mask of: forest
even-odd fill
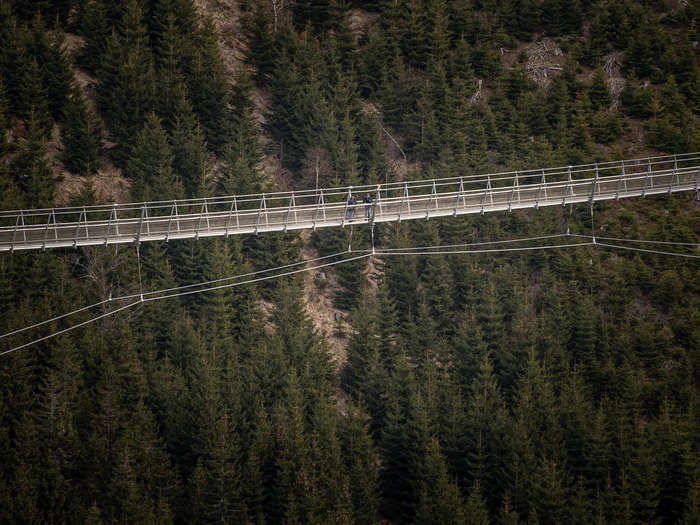
[[[133,245],[0,254],[0,523],[171,524],[700,524],[700,273],[697,258],[587,247],[545,251],[362,258],[319,271],[144,304],[11,353],[5,351],[110,311],[108,303],[18,334],[14,331],[115,296],[225,278],[370,245],[370,230],[360,227],[140,244],[139,259]],[[0,210],[227,195],[459,176],[700,151],[700,5],[674,0],[0,0]],[[700,203],[695,192],[608,202],[375,225],[374,242],[384,248],[500,241],[566,232],[691,244],[679,252],[696,255],[700,234]]]

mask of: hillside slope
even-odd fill
[[[516,246],[512,240],[570,233],[620,239],[630,248],[673,252],[677,256],[597,247],[462,254],[396,255],[354,260],[324,270],[147,303],[112,314],[123,303],[117,297],[246,275],[314,256],[330,256],[371,246],[366,227],[190,241],[1,255],[0,259],[0,335],[0,353],[106,314],[93,322],[0,357],[0,523],[513,523],[696,523],[700,521],[700,276],[698,256],[700,203],[690,194],[508,213],[403,222],[374,228],[375,246],[388,249],[489,243],[491,250]],[[129,0],[31,1],[0,2],[0,205],[3,209],[260,192],[274,189],[380,183],[699,150],[698,8],[692,2],[611,0]],[[23,330],[86,304],[94,307]]]

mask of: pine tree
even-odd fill
[[[381,433],[380,449],[382,454],[384,468],[380,473],[382,490],[394,515],[402,517],[409,516],[420,495],[419,488],[420,474],[419,467],[428,445],[427,425],[424,401],[417,389],[415,380],[405,356],[400,356],[395,366],[388,393],[385,423]]]
[[[683,516],[680,523],[683,525],[689,525],[696,522],[700,519],[700,483],[697,470],[697,468],[689,488],[684,507]]]
[[[110,132],[121,147],[116,153],[116,160],[123,162],[128,152],[127,147],[142,128],[148,112],[152,111],[155,94],[154,84],[155,78],[152,55],[148,46],[148,37],[143,20],[143,13],[137,0],[130,0],[125,6],[117,31],[113,31],[107,43],[107,49],[99,69],[102,78],[98,91],[98,100]]]
[[[510,497],[507,493],[503,499],[503,503],[500,510],[497,523],[500,525],[519,525],[521,522],[519,517],[516,511],[512,509]]]
[[[428,54],[432,62],[436,64],[440,63],[446,58],[450,48],[450,42],[451,36],[449,30],[449,16],[447,4],[446,0],[432,0],[427,7],[428,15],[431,19],[430,28],[428,38]]]
[[[82,175],[95,173],[100,167],[100,150],[101,144],[99,123],[87,106],[79,91],[74,89],[64,108],[64,121],[61,127],[61,138],[63,146],[63,163],[69,171]]]
[[[426,48],[426,42],[425,33],[426,25],[424,21],[425,13],[422,3],[417,0],[409,0],[398,8],[402,18],[400,27],[402,35],[401,42],[402,52],[408,63],[415,67],[420,67],[425,64]]]
[[[361,397],[364,393],[358,388],[364,383],[367,371],[367,364],[372,355],[377,352],[377,330],[376,326],[377,308],[369,294],[365,293],[361,298],[358,305],[352,313],[352,323],[354,331],[348,344],[347,353],[347,359],[342,371],[342,381],[345,389],[357,397]]]
[[[474,509],[471,504],[466,512],[458,487],[448,475],[444,459],[440,451],[438,440],[433,437],[428,445],[422,468],[421,479],[420,495],[416,511],[415,523],[423,525],[440,524],[453,524],[470,523],[479,524],[488,523],[488,516],[481,501],[481,509],[477,501],[473,502]]]
[[[560,466],[556,462],[546,458],[541,458],[538,464],[536,471],[531,474],[533,486],[533,492],[531,496],[531,500],[537,511],[537,517],[544,522],[549,523],[558,523],[564,521],[567,513],[567,493],[568,489],[565,475]]]
[[[173,153],[172,166],[175,173],[179,174],[182,179],[185,197],[199,197],[206,196],[205,187],[210,162],[204,134],[188,102],[184,100],[179,111],[174,117],[170,139]]]
[[[344,421],[343,434],[343,448],[345,461],[348,466],[348,477],[352,500],[354,522],[360,524],[367,524],[376,523],[379,503],[379,494],[378,475],[376,466],[377,454],[370,434],[366,417],[356,407],[351,407]]]
[[[46,156],[46,147],[44,131],[41,122],[32,111],[26,123],[25,139],[20,142],[17,155],[10,165],[10,171],[20,187],[24,192],[27,206],[40,208],[47,207],[53,202],[56,181],[53,174],[48,160]]]
[[[226,107],[229,100],[229,88],[226,81],[222,62],[212,21],[207,21],[197,32],[195,56],[188,72],[190,98],[204,130],[208,145],[216,152],[222,152],[229,132],[229,112]]]
[[[467,522],[470,523],[482,525],[487,525],[489,522],[489,514],[484,500],[481,494],[479,483],[475,482],[469,493],[469,496],[465,505],[466,512],[465,513]]]
[[[150,410],[140,400],[136,405],[120,439],[116,443],[118,462],[124,462],[124,466],[135,486],[130,487],[138,491],[138,499],[144,498],[147,503],[153,509],[156,519],[164,519],[163,512],[167,513],[165,504],[170,500],[174,500],[178,493],[177,482],[170,467],[170,462],[167,454],[162,446],[157,430],[156,423]],[[131,494],[126,497],[128,502]],[[125,513],[130,512],[124,508]]]
[[[505,453],[504,435],[507,416],[504,399],[495,377],[492,365],[488,357],[484,357],[481,362],[479,373],[469,387],[469,395],[467,401],[467,425],[466,432],[468,437],[470,454],[469,460],[471,477],[474,481],[478,481],[488,499],[494,502],[499,494],[498,472],[504,469]]]
[[[165,131],[155,114],[151,114],[147,119],[141,131],[136,138],[132,147],[126,164],[125,175],[133,181],[132,198],[137,201],[164,200],[181,197],[183,193],[182,183],[178,174],[174,173],[172,168],[173,154]]]
[[[49,109],[53,118],[57,120],[61,117],[65,103],[70,95],[73,78],[73,74],[70,68],[70,60],[64,46],[63,36],[59,31],[51,40],[47,35],[46,28],[35,19],[32,29],[34,40],[30,45],[37,60],[41,65],[43,81],[47,93]]]
[[[30,59],[29,65],[24,69],[24,73],[19,88],[21,95],[21,101],[17,112],[19,116],[25,119],[25,126],[29,120],[34,121],[44,137],[48,138],[53,124],[49,106],[48,91],[44,84],[43,76],[38,63],[36,59]]]
[[[456,377],[463,388],[468,388],[472,381],[478,374],[482,361],[488,355],[488,347],[484,340],[480,326],[475,320],[475,316],[472,311],[471,315],[467,314],[462,318],[457,326],[453,339],[452,346],[454,353],[453,361]]]
[[[77,360],[74,346],[68,337],[64,337],[56,343],[50,356],[51,367],[40,391],[41,399],[39,408],[35,414],[40,441],[43,447],[41,466],[43,471],[42,482],[43,500],[41,504],[44,514],[54,516],[58,519],[70,520],[70,516],[80,509],[80,498],[75,486],[71,488],[70,477],[79,467],[80,445],[77,420],[79,411],[81,382],[80,375],[80,366]]]

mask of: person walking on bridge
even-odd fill
[[[363,201],[365,205],[365,217],[368,221],[371,217],[372,211],[372,204],[375,200],[371,197],[370,193],[366,193],[364,198]]]
[[[355,206],[357,203],[357,199],[354,195],[350,195],[350,196],[347,203],[347,207],[346,218],[350,221],[352,221],[354,217],[355,211]]]

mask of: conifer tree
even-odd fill
[[[351,493],[354,523],[365,524],[375,523],[377,519],[379,500],[379,494],[378,475],[376,467],[377,456],[365,416],[356,407],[352,407],[344,420],[343,435],[343,448],[345,460],[348,467],[348,480]]]
[[[342,379],[344,388],[357,396],[363,394],[359,388],[365,378],[367,370],[367,363],[371,355],[377,352],[376,325],[377,309],[369,294],[365,293],[361,298],[358,305],[352,313],[352,323],[354,331],[348,344],[347,353],[347,360],[342,371]]]
[[[461,497],[458,486],[450,479],[437,439],[433,437],[428,445],[422,469],[420,495],[416,511],[415,523],[425,525],[472,523],[479,524],[488,523],[488,514],[485,521],[482,513],[477,510],[479,504],[474,502],[475,509],[470,508],[465,512],[464,504]]]
[[[64,41],[61,33],[57,32],[53,38],[49,38],[43,25],[35,20],[33,26],[34,41],[30,45],[37,60],[41,66],[43,81],[47,93],[49,109],[53,118],[57,120],[61,117],[65,103],[70,95],[73,78],[73,74],[70,69],[70,60],[64,48]]]
[[[107,125],[112,135],[121,146],[116,152],[116,160],[122,163],[127,159],[128,147],[141,129],[149,111],[153,110],[154,90],[153,84],[155,79],[152,56],[147,45],[147,36],[144,26],[140,24],[140,10],[136,2],[131,2],[125,7],[131,15],[125,16],[120,28],[120,35],[113,33],[107,44],[107,51],[101,64],[100,71],[103,79],[98,88],[98,100]]]
[[[428,38],[428,54],[432,62],[436,64],[441,62],[446,58],[450,48],[449,14],[446,0],[432,0],[427,6],[428,16],[431,20]]]
[[[64,120],[61,130],[61,138],[63,146],[63,163],[69,171],[82,175],[95,173],[100,168],[100,132],[99,123],[87,106],[79,91],[74,89],[64,108]]]
[[[241,77],[233,92],[233,113],[234,125],[224,148],[224,167],[216,181],[215,192],[226,195],[260,193],[263,189],[260,168],[262,156],[258,140],[258,131],[252,115],[253,109],[250,99],[250,87],[246,77]]]
[[[503,498],[503,503],[500,510],[497,523],[500,525],[519,525],[521,522],[517,512],[513,509],[511,505],[510,497],[507,493]]]
[[[477,524],[485,525],[489,523],[489,514],[484,500],[481,494],[479,483],[475,482],[469,493],[469,496],[465,504],[465,513],[467,522]]]
[[[468,424],[467,413],[462,391],[456,382],[447,372],[439,382],[441,392],[439,398],[437,410],[438,414],[438,425],[441,445],[449,471],[455,475],[457,482],[462,488],[467,479],[469,467],[469,459],[464,452],[470,448],[469,437],[466,431]]]
[[[130,152],[125,169],[125,175],[133,181],[132,198],[137,201],[164,200],[181,197],[183,193],[182,184],[179,174],[174,173],[172,168],[173,154],[165,131],[155,114],[151,114],[147,119],[142,129],[136,138]]]
[[[469,395],[467,401],[468,426],[465,430],[468,435],[470,455],[469,462],[472,479],[479,482],[485,494],[491,501],[495,501],[498,493],[497,473],[503,469],[504,459],[506,414],[504,399],[495,377],[491,363],[488,357],[484,357],[481,362],[479,373],[469,388]]]
[[[695,473],[686,498],[682,520],[681,521],[682,525],[689,525],[697,521],[700,517],[700,480],[699,482],[697,468]]]
[[[590,89],[588,91],[588,97],[591,101],[594,110],[605,109],[610,105],[611,100],[610,92],[602,69],[598,68],[593,76]]]
[[[206,184],[205,180],[209,170],[209,156],[203,131],[187,100],[183,100],[179,111],[175,114],[170,135],[170,141],[173,153],[172,167],[174,172],[181,176],[184,189],[184,194],[189,197],[203,197],[207,195],[205,191]]]
[[[227,106],[229,99],[229,88],[226,81],[222,62],[216,39],[214,28],[211,21],[207,21],[197,32],[195,57],[188,73],[190,98],[204,130],[209,145],[215,152],[222,152],[225,144],[229,129],[229,113]]]
[[[387,403],[385,424],[381,434],[380,448],[384,462],[384,467],[380,474],[382,490],[394,514],[404,518],[410,515],[419,496],[420,466],[429,440],[424,402],[416,386],[416,381],[404,354],[398,358],[391,381]]]
[[[25,193],[26,205],[30,207],[48,207],[53,201],[55,186],[55,179],[46,156],[45,132],[39,117],[31,112],[26,123],[25,139],[20,142],[17,155],[10,166],[10,171],[20,187]]]
[[[37,59],[30,59],[28,66],[23,71],[24,73],[20,81],[19,90],[21,94],[18,110],[18,115],[25,119],[25,126],[27,121],[32,120],[44,136],[48,138],[53,124],[49,106],[48,90],[45,87],[42,74]]]

